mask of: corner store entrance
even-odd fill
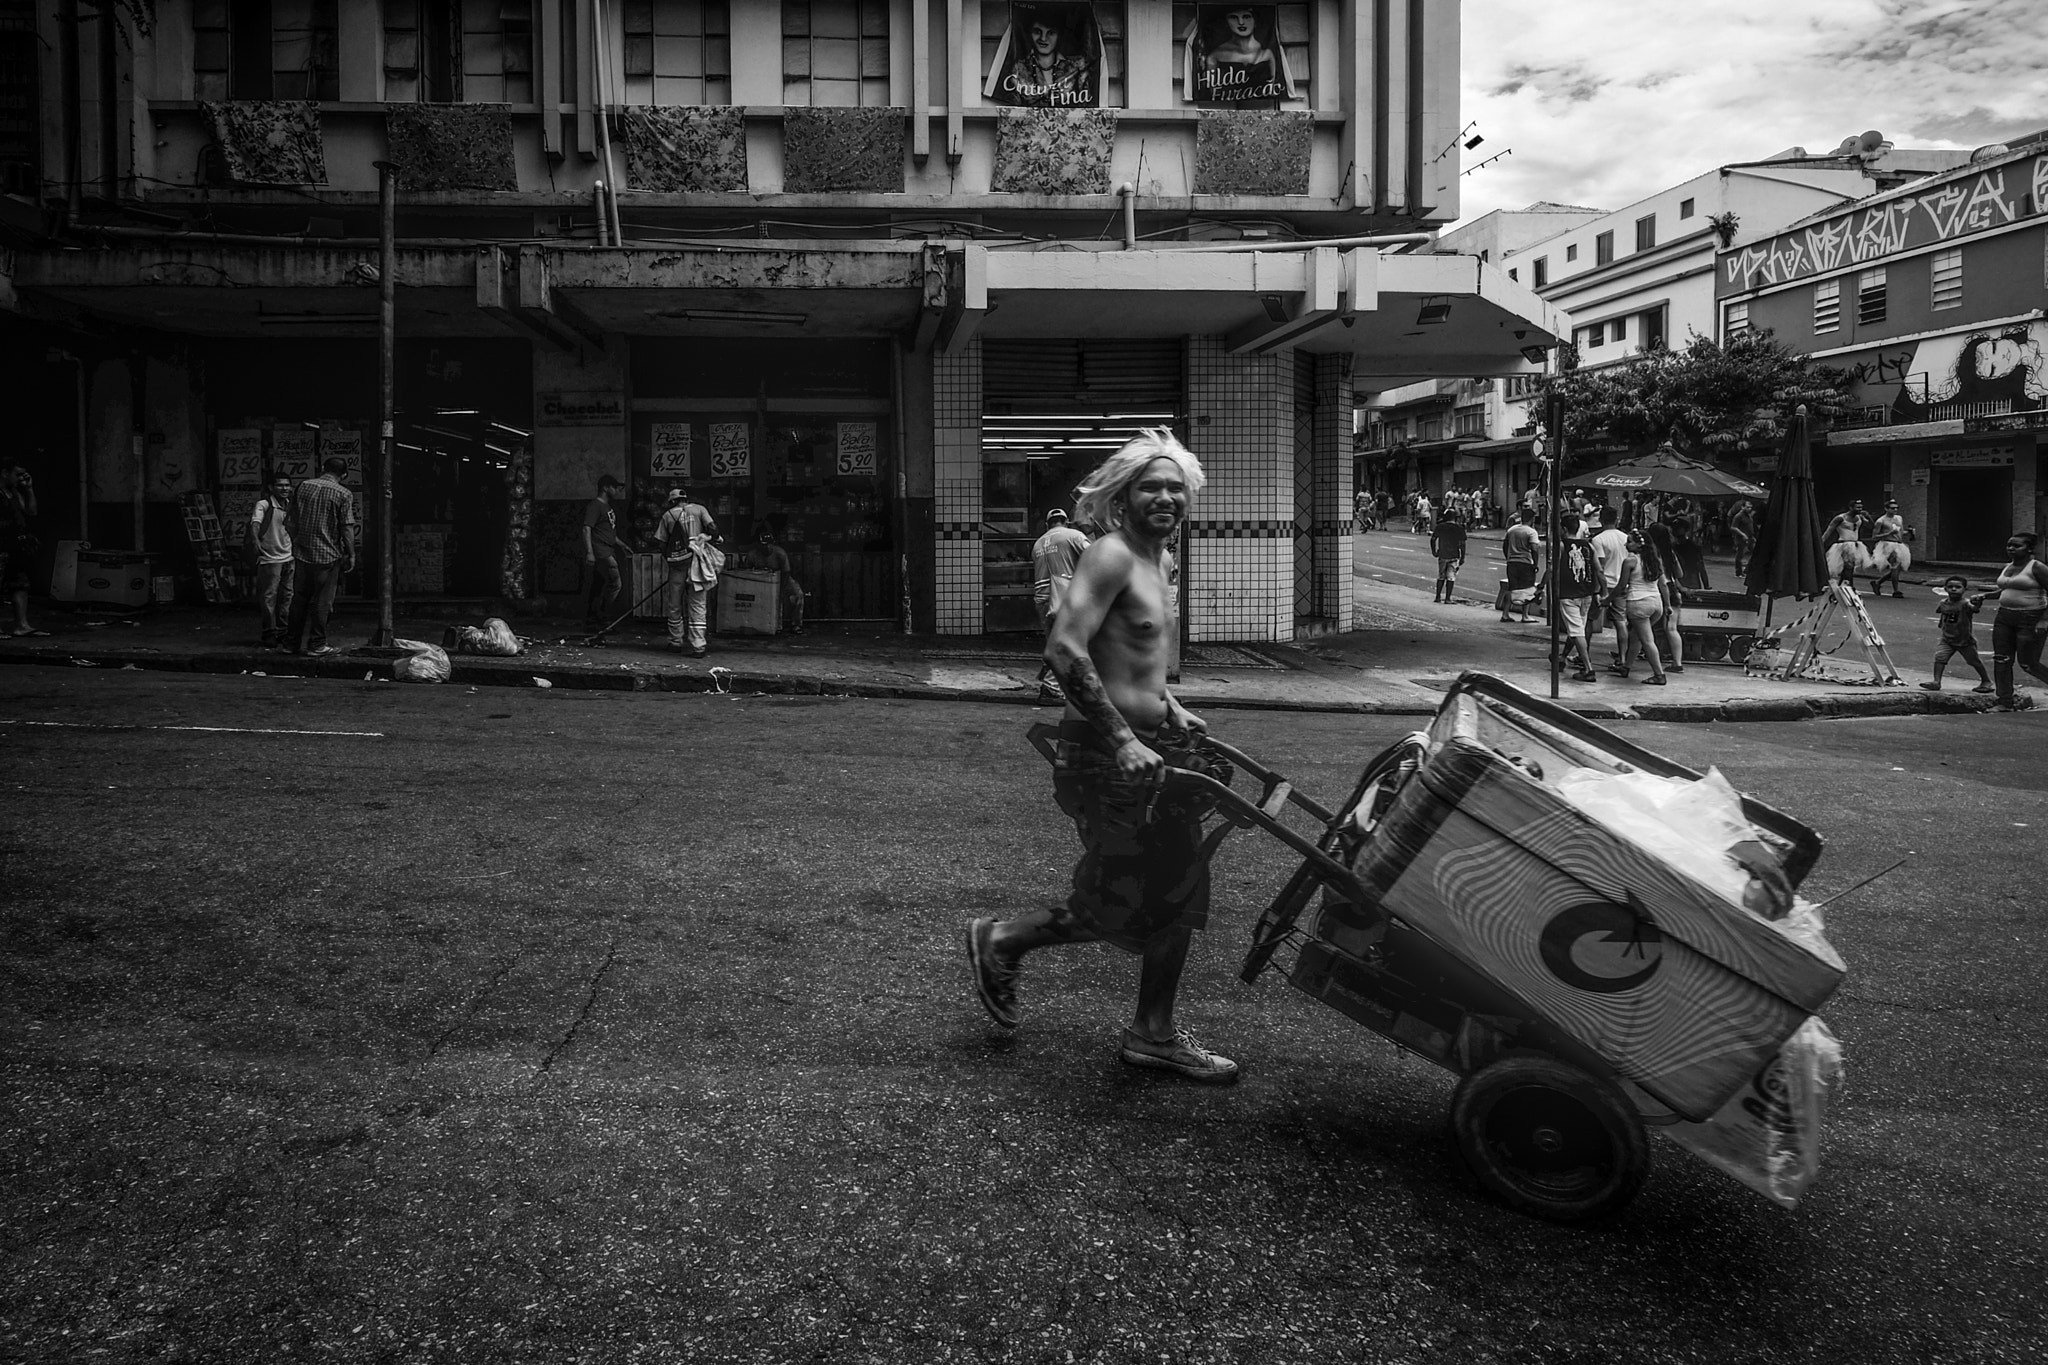
[[[1173,339],[1101,341],[985,341],[983,352],[983,629],[987,632],[1037,632],[1039,626],[1033,604],[1032,546],[1045,527],[1045,514],[1055,506],[1073,510],[1073,490],[1099,462],[1143,427],[1163,426],[1183,431],[1183,342]]]

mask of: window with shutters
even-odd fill
[[[1814,294],[1814,316],[1813,327],[1816,334],[1837,331],[1840,321],[1840,280],[1828,280],[1816,284]]]
[[[1887,288],[1885,268],[1880,267],[1863,272],[1858,281],[1858,325],[1864,325],[1883,322],[1886,316]]]
[[[1745,302],[1735,302],[1725,306],[1723,318],[1723,341],[1731,340],[1749,329],[1749,304]]]
[[[259,99],[336,100],[339,96],[336,0],[194,0],[192,10],[194,93],[199,100]]]
[[[885,107],[890,104],[888,0],[782,0],[783,103],[799,107]]]
[[[1483,405],[1472,405],[1456,409],[1453,414],[1454,429],[1453,434],[1457,436],[1476,436],[1483,437],[1485,433],[1485,411]]]
[[[1575,262],[1578,258],[1578,251],[1579,249],[1577,244],[1568,244],[1565,249],[1565,260],[1568,262]]]
[[[1962,305],[1962,253],[1958,248],[1935,253],[1931,259],[1931,305],[1934,310],[1957,308]]]
[[[1665,346],[1664,309],[1660,307],[1644,311],[1640,316],[1640,347],[1645,350],[1653,350]]]
[[[1627,338],[1626,318],[1616,318],[1609,324],[1612,340],[1618,343],[1624,342]]]
[[[1584,330],[1584,344],[1588,349],[1601,347],[1604,343],[1606,330],[1604,325],[1595,325]]]
[[[1547,257],[1539,257],[1533,262],[1532,271],[1533,284],[1537,288],[1542,288],[1548,284],[1548,264]]]
[[[731,103],[730,14],[726,0],[626,0],[622,7],[624,35],[624,95],[626,104],[671,106],[722,105]]]
[[[1653,214],[1637,220],[1635,224],[1635,251],[1642,252],[1654,248],[1656,244],[1656,219]]]
[[[389,102],[464,102],[530,104],[536,102],[533,69],[533,0],[384,0],[384,98]]]
[[[1596,251],[1596,266],[1603,266],[1611,263],[1614,259],[1614,243],[1613,234],[1611,230],[1597,234],[1595,241]]]

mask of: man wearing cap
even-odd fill
[[[1033,546],[1034,583],[1033,600],[1041,628],[1049,633],[1055,615],[1070,583],[1082,553],[1090,543],[1086,535],[1069,525],[1068,512],[1056,506],[1046,514],[1047,529]],[[1051,662],[1043,662],[1038,676],[1039,698],[1043,703],[1062,704],[1065,698],[1056,681]]]
[[[617,533],[617,515],[613,503],[623,495],[625,484],[615,476],[606,474],[599,481],[597,494],[587,505],[583,521],[583,545],[586,573],[585,630],[595,638],[610,624],[622,582],[621,571],[616,557],[621,541]]]
[[[669,645],[698,659],[707,654],[707,606],[709,593],[724,559],[713,543],[721,536],[714,518],[704,506],[690,501],[686,488],[678,485],[669,491],[667,508],[653,535],[665,558],[667,572],[664,600]]]

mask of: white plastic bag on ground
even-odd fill
[[[442,683],[448,680],[452,672],[452,666],[448,656],[440,647],[416,640],[397,639],[392,642],[396,647],[410,651],[407,657],[397,660],[393,666],[393,680],[426,683]]]
[[[524,646],[508,624],[502,618],[488,618],[481,627],[482,639],[477,646],[480,654],[510,657],[524,653]]]
[[[1839,1083],[1842,1065],[1841,1047],[1822,1019],[1810,1016],[1752,1081],[1703,1123],[1681,1122],[1660,1127],[1660,1131],[1712,1165],[1744,1182],[1781,1206],[1792,1209],[1818,1177],[1820,1136],[1828,1091]]]

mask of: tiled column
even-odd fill
[[[935,353],[933,418],[936,630],[941,634],[979,634],[983,623],[982,541],[981,344],[977,338],[956,354]]]
[[[1255,357],[1229,356],[1220,337],[1191,337],[1188,358],[1188,446],[1203,463],[1208,483],[1194,511],[1183,592],[1191,640],[1285,641],[1292,638],[1294,598],[1294,354],[1284,353]]]
[[[1328,355],[1297,355],[1297,365],[1314,365],[1316,406],[1313,428],[1313,527],[1314,561],[1320,587],[1313,609],[1316,617],[1333,622],[1337,630],[1355,628],[1353,600],[1353,533],[1351,409],[1352,403],[1348,356]]]

